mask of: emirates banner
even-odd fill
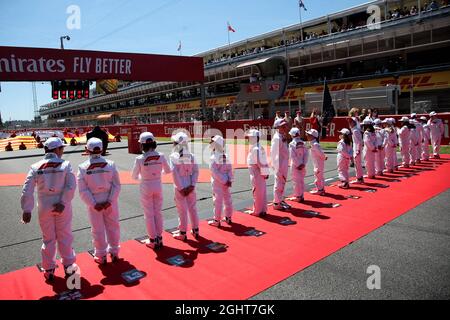
[[[163,81],[186,82],[200,82],[204,81],[203,59],[199,57],[188,57],[161,55],[75,50],[36,48],[4,47],[0,46],[0,81],[46,81],[71,79],[82,80],[116,79],[127,81]]]

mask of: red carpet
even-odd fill
[[[446,178],[450,173],[450,156],[440,160],[433,160],[426,164],[373,180],[367,180],[368,185],[352,185],[350,191],[331,186],[327,188],[327,195],[323,197],[306,194],[306,204],[291,203],[295,207],[289,212],[274,211],[270,206],[268,216],[262,219],[237,212],[233,215],[234,227],[223,226],[220,231],[203,221],[200,227],[202,237],[198,242],[190,239],[187,243],[178,242],[165,233],[165,248],[157,253],[134,240],[123,243],[121,256],[125,259],[116,265],[99,268],[87,253],[78,254],[78,261],[82,274],[81,292],[84,298],[101,299],[246,299],[320,260],[429,199],[448,189],[450,182]],[[35,266],[0,275],[0,299],[48,299],[65,290],[65,281],[58,277],[53,285],[46,284]],[[121,279],[120,274],[133,268],[146,272],[147,276],[130,286]],[[181,254],[188,262],[179,267],[171,266],[165,259]],[[224,252],[214,252],[204,246],[213,241],[228,245]],[[253,228],[265,232],[261,237],[249,236],[244,233]],[[279,220],[286,216],[295,221],[294,225],[281,225]],[[340,203],[340,207],[332,208],[330,203]],[[312,215],[308,210],[318,211],[320,215]],[[63,272],[61,266],[56,272],[60,277]],[[349,195],[359,196],[359,199],[348,199]],[[377,190],[373,193],[366,192],[367,188]],[[410,173],[417,174],[406,178]]]

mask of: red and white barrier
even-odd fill
[[[239,133],[238,135],[232,133],[246,131],[251,128],[256,128],[260,130],[269,137],[273,123],[273,119],[263,119],[261,120],[241,120],[210,122],[188,122],[172,123],[150,124],[137,124],[117,125],[103,126],[103,128],[108,130],[113,136],[120,135],[126,137],[132,128],[142,131],[151,131],[157,137],[170,137],[173,131],[180,129],[185,129],[194,137],[202,137],[206,138],[215,135],[218,131],[228,138],[239,137]],[[338,141],[339,134],[339,130],[348,126],[347,117],[335,117],[327,129],[327,137],[322,139],[322,141]],[[450,113],[442,113],[437,116],[444,121],[445,131],[442,144],[446,145],[450,144],[449,127],[450,117]],[[73,132],[77,131],[81,134],[92,130],[92,127],[75,127],[63,129]],[[395,118],[399,126],[398,120],[405,115],[384,115],[379,117],[382,119],[389,117]],[[310,129],[310,123],[308,118],[304,120],[306,129]],[[50,130],[61,130],[61,128],[47,129]]]

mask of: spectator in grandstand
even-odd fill
[[[392,19],[397,19],[401,17],[401,14],[399,9],[398,8],[394,10],[392,14]]]
[[[429,5],[427,8],[427,10],[435,10],[439,9],[439,3],[438,5],[437,1],[433,0]]]
[[[87,140],[94,137],[99,139],[102,140],[103,143],[102,156],[105,156],[108,145],[108,134],[98,126],[95,126],[93,130],[87,133],[86,136]]]
[[[230,106],[231,105],[227,104],[222,114],[222,118],[224,121],[231,120],[231,111],[229,110]]]
[[[411,15],[416,15],[418,13],[418,9],[417,6],[412,6],[409,13]]]
[[[407,10],[409,9],[405,6],[402,11],[401,13],[403,17],[409,16],[410,14],[410,10]]]
[[[11,142],[7,142],[9,143],[5,146],[5,151],[13,151],[13,148]]]
[[[25,142],[21,142],[21,144],[19,146],[19,150],[26,150],[27,148],[25,144],[23,143]]]

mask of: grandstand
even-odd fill
[[[381,0],[370,2],[319,18],[273,31],[195,55],[204,58],[205,83],[140,82],[136,83],[122,83],[116,94],[96,94],[90,100],[58,101],[40,107],[40,115],[48,127],[67,126],[104,125],[134,123],[188,122],[196,119],[221,120],[224,109],[228,104],[232,119],[266,118],[272,116],[267,101],[251,103],[236,102],[241,83],[249,82],[251,77],[258,75],[255,66],[236,68],[239,64],[257,59],[279,56],[285,57],[289,68],[289,82],[287,91],[283,98],[275,102],[275,109],[293,113],[300,108],[308,113],[307,94],[322,93],[325,77],[335,97],[343,96],[337,91],[359,89],[357,99],[364,100],[364,89],[374,88],[377,93],[381,87],[395,86],[398,90],[389,91],[399,96],[387,98],[396,104],[376,105],[382,113],[408,113],[412,110],[418,112],[433,109],[439,112],[450,112],[450,54],[441,54],[450,50],[450,7],[446,1],[427,4],[423,1],[411,0]],[[375,29],[373,24],[368,25],[367,8],[372,5],[380,6],[381,21]]]

